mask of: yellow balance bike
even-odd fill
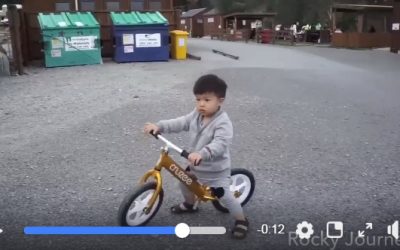
[[[215,208],[222,212],[228,213],[229,211],[218,199],[213,191],[214,189],[200,183],[192,173],[186,171],[181,167],[169,156],[168,151],[171,148],[178,152],[181,156],[187,159],[189,155],[187,151],[181,149],[169,141],[160,134],[157,134],[153,136],[167,144],[161,148],[161,154],[159,159],[154,168],[150,170],[142,177],[138,186],[129,192],[121,203],[118,214],[118,221],[121,226],[142,226],[148,223],[155,215],[158,211],[163,201],[164,191],[163,193],[161,170],[164,168],[170,172],[173,176],[184,184],[191,191],[195,194],[196,198],[195,208],[200,201],[206,202],[211,201]],[[230,191],[233,192],[234,196],[240,203],[243,207],[248,202],[253,194],[255,186],[255,180],[253,175],[249,170],[237,168],[231,170],[231,180]]]

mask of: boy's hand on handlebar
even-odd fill
[[[159,128],[157,125],[150,123],[146,123],[144,127],[144,133],[149,134],[154,134],[158,133],[160,129]]]
[[[193,152],[195,153],[190,153],[188,157],[189,162],[195,166],[198,166],[200,163],[202,159],[202,157],[199,153]]]

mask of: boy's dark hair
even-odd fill
[[[202,75],[196,82],[193,88],[193,93],[196,95],[208,93],[213,93],[219,98],[225,98],[226,95],[227,85],[224,80],[213,74]]]

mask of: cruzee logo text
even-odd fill
[[[169,169],[173,172],[174,172],[177,177],[182,181],[188,185],[191,185],[193,181],[185,172],[186,171],[181,170],[179,167],[174,164],[173,164],[169,166]]]

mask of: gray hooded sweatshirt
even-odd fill
[[[183,131],[189,131],[190,141],[190,148],[188,152],[198,152],[202,157],[202,161],[200,165],[195,167],[191,166],[191,170],[199,179],[210,180],[216,180],[228,177],[230,176],[231,166],[230,153],[229,149],[233,135],[233,129],[232,124],[226,112],[222,111],[221,109],[214,114],[211,119],[206,125],[202,126],[202,116],[196,109],[184,116],[175,119],[159,121],[156,125],[160,128],[160,133],[177,133]]]

